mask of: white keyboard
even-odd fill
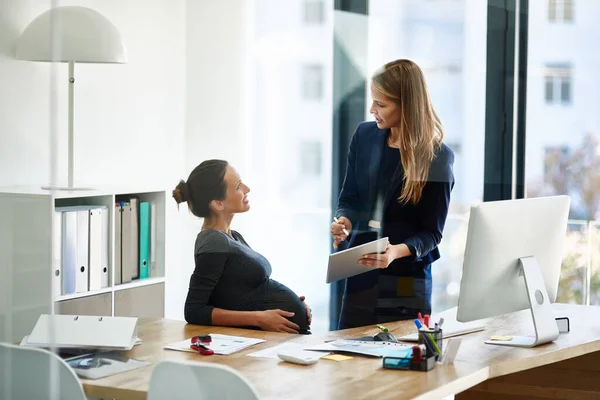
[[[447,329],[444,325],[442,328],[443,332],[442,338],[444,339],[448,338],[467,334],[479,331],[485,330],[485,325],[477,324],[478,325],[470,324],[466,324],[462,326],[449,326]],[[411,334],[406,335],[396,338],[400,341],[418,342],[418,333],[415,332]]]

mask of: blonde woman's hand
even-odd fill
[[[385,252],[381,253],[370,253],[363,256],[358,260],[358,264],[378,268],[386,268],[396,259],[410,255],[410,251],[405,244],[390,245],[388,241]]]
[[[347,239],[352,229],[352,224],[348,218],[342,216],[331,224],[331,231],[330,229],[331,234],[334,239],[333,247],[337,250],[339,243]]]

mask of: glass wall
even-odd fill
[[[255,0],[249,10],[247,75],[248,79],[248,93],[246,98],[248,110],[248,124],[245,130],[246,169],[241,172],[251,188],[252,211],[239,217],[239,226],[251,246],[269,259],[273,269],[272,277],[288,286],[298,294],[306,296],[306,302],[312,307],[314,316],[311,331],[316,332],[328,330],[329,306],[329,288],[325,281],[329,244],[329,220],[331,213],[331,166],[333,51],[333,2],[310,0]]]
[[[444,129],[444,141],[455,153],[454,174],[456,183],[451,195],[451,207],[440,248],[441,258],[433,264],[433,290],[432,305],[435,313],[457,305],[470,205],[483,201],[483,167],[485,116],[485,101],[487,6],[483,1],[462,0],[421,1],[411,0],[378,0],[369,2],[369,76],[386,62],[400,58],[409,58],[416,62],[423,70],[434,107],[442,122]],[[372,101],[368,90],[365,99],[367,111]]]
[[[581,304],[600,304],[600,271],[597,264],[600,245],[597,234],[600,215],[600,101],[600,55],[595,49],[600,31],[596,24],[600,15],[600,2],[593,0],[555,1],[529,1],[529,28],[526,121],[526,197],[561,194],[570,195],[572,199],[566,251],[563,264],[557,301]]]

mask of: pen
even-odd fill
[[[343,231],[345,235],[349,236],[349,232],[344,228],[343,227]],[[339,223],[340,222],[337,217],[335,217],[333,218],[336,223]]]
[[[429,329],[429,318],[430,318],[428,314],[425,314],[423,318],[424,322],[423,323],[424,326]]]
[[[423,337],[426,347],[428,347],[431,351],[435,353],[435,350],[431,344],[430,341],[425,333],[423,333]],[[420,331],[423,326],[420,321],[421,320],[415,319],[414,322],[416,326],[418,329],[418,334],[422,333]]]
[[[423,320],[422,316],[423,315],[419,312],[417,316],[418,319],[421,324]]]
[[[425,343],[438,355],[441,355],[441,352],[430,333],[423,331]],[[414,322],[418,329],[420,331],[423,326],[417,318]]]
[[[444,321],[444,320],[443,316],[442,319],[441,317],[438,323],[440,330],[442,326],[442,325]]]

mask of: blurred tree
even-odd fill
[[[600,134],[589,134],[584,137],[580,146],[573,150],[566,147],[547,148],[544,161],[544,176],[543,183],[533,184],[528,189],[528,197],[568,194],[572,197],[570,218],[586,221],[585,228],[581,230],[575,229],[570,223],[567,241],[566,255],[563,261],[557,302],[580,303],[584,302],[587,260],[591,260],[590,299],[590,304],[600,304],[600,227],[600,223],[593,222],[588,226],[587,221],[597,219],[600,215]]]
[[[584,137],[580,146],[573,150],[565,147],[547,148],[544,163],[544,187],[543,191],[550,195],[567,194],[573,196],[571,217],[576,219],[593,220],[600,211],[600,134],[589,134]]]

